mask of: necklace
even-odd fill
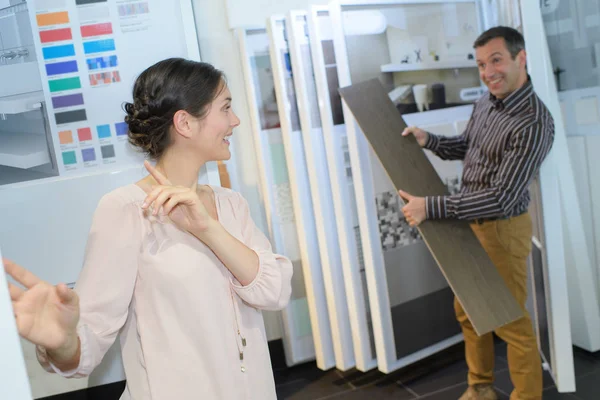
[[[241,339],[239,342],[236,336],[236,346],[238,349],[239,354],[239,358],[241,365],[241,371],[243,374],[246,370],[244,363],[244,349],[247,343],[245,337],[241,333],[239,327],[235,302],[233,296],[233,292],[230,287],[230,293],[234,314],[235,328],[237,336]],[[240,341],[242,346],[240,349]]]

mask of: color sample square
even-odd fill
[[[126,123],[125,122],[115,123],[115,129],[118,137],[119,136],[123,136],[127,135],[128,129],[128,127]]]
[[[104,72],[92,74],[89,75],[90,84],[92,87],[102,85],[106,85],[112,83],[121,82],[119,71],[110,71],[108,72]]]
[[[110,19],[110,11],[108,6],[98,5],[92,7],[78,7],[77,10],[78,16],[79,23],[92,22],[106,20]]]
[[[37,0],[35,1],[36,11],[46,11],[54,9],[62,9],[66,8],[66,0]]]
[[[52,30],[40,31],[40,39],[42,43],[57,42],[59,41],[72,40],[72,33],[70,28],[63,28],[61,29],[56,29]]]
[[[116,157],[115,156],[115,152],[114,147],[113,145],[104,145],[106,146],[101,146],[101,150],[102,156],[103,159],[112,158]]]
[[[63,12],[59,12],[40,14],[36,15],[37,24],[41,27],[44,26],[56,25],[69,23],[68,12],[64,11]]]
[[[75,151],[69,151],[67,152],[63,152],[62,155],[64,165],[69,165],[76,164],[77,162],[76,155]]]
[[[128,4],[118,6],[118,12],[120,17],[124,17],[136,15],[149,13],[149,7],[147,2],[142,2],[138,3]]]
[[[72,131],[63,131],[59,132],[59,141],[61,145],[72,144],[74,140],[73,139]]]
[[[113,55],[109,56],[92,58],[87,59],[86,61],[89,70],[93,70],[106,68],[119,66],[118,65],[117,55]]]
[[[51,80],[48,82],[50,91],[53,92],[72,90],[81,88],[81,83],[79,77],[75,77],[71,78],[68,78]]]
[[[109,21],[108,23],[104,23],[96,24],[81,26],[80,31],[81,29],[81,34],[83,38],[98,36],[112,34],[113,32],[112,25]]]
[[[56,63],[49,63],[45,65],[46,71],[48,76],[71,73],[78,71],[77,61],[73,60],[73,61],[60,62]]]
[[[78,137],[80,142],[93,140],[92,139],[92,135],[91,130],[90,128],[81,128],[77,130]]]
[[[78,122],[87,120],[86,109],[81,109],[77,110],[69,111],[65,112],[55,113],[55,119],[57,125]]]
[[[87,149],[82,149],[82,158],[84,162],[86,162],[95,161],[96,159],[95,149],[93,148],[89,148]]]
[[[102,52],[113,51],[115,50],[115,43],[113,39],[107,39],[103,40],[93,41],[88,42],[84,42],[84,50],[85,54],[89,54]]]
[[[67,44],[69,45],[64,45],[45,47],[42,49],[44,60],[60,58],[69,57],[75,56],[75,49],[73,44]]]
[[[108,0],[76,0],[75,2],[78,6],[91,4],[98,3],[106,2]]]
[[[59,108],[70,107],[76,106],[84,104],[83,94],[79,93],[77,94],[69,95],[52,97],[52,104],[55,109]]]
[[[98,137],[100,139],[110,138],[111,136],[111,134],[110,125],[106,124],[107,125],[101,125],[96,127],[97,131]]]

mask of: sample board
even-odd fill
[[[268,19],[267,28],[270,41],[270,55],[275,85],[275,90],[281,125],[281,133],[292,199],[292,204],[298,236],[298,241],[306,285],[310,319],[313,330],[313,337],[318,367],[324,370],[331,368],[336,364],[326,294],[315,216],[308,173],[308,169],[298,111],[288,44],[285,16],[274,16]]]
[[[294,86],[296,93],[301,132],[311,193],[324,282],[337,370],[345,371],[356,366],[355,362],[351,329],[343,273],[343,267],[337,229],[336,218],[321,119],[308,30],[307,13],[303,11],[292,11],[287,15],[286,29]]]
[[[358,220],[358,214],[354,193],[354,185],[348,150],[346,128],[343,115],[341,98],[338,92],[339,85],[329,9],[325,6],[313,6],[308,17],[308,30],[319,109],[331,189],[331,199],[333,203],[340,252],[343,268],[343,280],[352,335],[355,362],[357,370],[365,372],[377,367],[377,362],[370,307]]]
[[[419,230],[450,285],[465,310],[478,334],[482,335],[522,317],[522,311],[466,221],[442,220],[440,221],[426,221],[419,226]],[[405,138],[397,134],[407,127],[378,79],[373,79],[340,89],[341,94],[397,189],[402,189],[416,196],[437,195],[445,195],[449,192],[413,136]]]
[[[287,365],[290,366],[315,359],[315,347],[313,339],[313,329],[309,313],[309,298],[306,287],[303,262],[301,255],[288,170],[281,129],[280,117],[277,106],[275,94],[275,86],[269,48],[269,39],[265,28],[237,30],[246,87],[247,103],[249,107],[253,139],[257,156],[262,199],[265,206],[270,239],[275,251],[288,257],[293,263],[292,294],[289,305],[282,311],[284,336],[283,340]]]
[[[124,120],[123,102],[130,101],[133,82],[139,73],[156,62],[169,57],[183,57],[195,60],[200,60],[193,15],[190,1],[165,2],[153,0],[134,2],[119,0],[30,0],[29,12],[47,109],[50,128],[60,175],[78,175],[142,162],[141,156],[128,145],[127,126]],[[166,35],[164,26],[170,26]]]

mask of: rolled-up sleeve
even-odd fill
[[[257,228],[250,215],[247,201],[238,193],[234,206],[238,208],[236,213],[242,226],[242,242],[258,255],[259,265],[257,274],[253,281],[244,287],[233,277],[231,283],[234,291],[248,304],[258,309],[269,310],[281,310],[288,304],[291,294],[291,280],[293,271],[291,262],[287,257],[273,253],[271,244],[264,234]]]
[[[37,358],[44,369],[50,372],[55,372],[63,376],[76,378],[88,376],[101,361],[126,321],[136,281],[138,268],[138,257],[141,246],[141,209],[134,203],[123,198],[113,192],[103,197],[95,211],[86,247],[84,265],[77,281],[75,289],[80,299],[80,319],[77,330],[81,344],[81,355],[78,367],[70,371],[61,371],[52,364],[43,348],[37,347]]]

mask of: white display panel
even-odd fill
[[[326,152],[332,198],[339,242],[340,254],[343,265],[343,280],[345,285],[347,302],[353,341],[356,369],[365,372],[374,368],[377,364],[364,266],[352,175],[352,170],[349,159],[346,131],[342,110],[341,98],[338,92],[338,82],[336,62],[333,46],[333,37],[328,7],[320,6],[311,8],[308,20],[308,31],[311,43],[311,51],[319,105],[324,144]]]
[[[246,92],[260,177],[262,199],[265,205],[269,233],[275,251],[291,259],[294,271],[292,282],[292,297],[288,306],[282,311],[284,332],[283,339],[286,361],[289,366],[316,359],[311,320],[309,313],[309,301],[305,281],[303,261],[301,255],[286,158],[281,130],[279,113],[277,107],[273,74],[271,65],[268,36],[265,27],[255,29],[241,29],[237,31],[241,54],[244,77],[246,84]]]
[[[297,103],[311,191],[324,281],[337,369],[345,371],[356,366],[347,299],[344,283],[344,275],[330,178],[320,112],[308,30],[307,13],[303,11],[291,11],[287,18],[287,33],[292,70],[294,74],[294,85],[297,96]]]
[[[2,396],[7,399],[22,400],[31,400],[32,396],[16,324],[10,296],[8,290],[8,286],[1,253],[0,251],[0,327],[0,341],[2,356],[0,359],[0,384],[2,388]]]
[[[536,92],[552,113],[555,123],[555,142],[546,162],[542,166],[540,173],[540,184],[544,231],[540,248],[544,250],[548,285],[545,289],[548,293],[548,321],[550,360],[546,360],[559,392],[575,392],[575,380],[572,347],[573,343],[598,350],[600,316],[597,285],[593,280],[593,273],[582,219],[564,125],[540,7],[538,3],[521,1],[521,9],[524,35],[528,57],[528,68]]]
[[[401,213],[401,201],[387,175],[345,104],[343,108],[345,117],[368,287],[379,370],[388,373],[450,346],[462,340],[459,326],[456,322],[452,305],[454,296],[417,231],[409,227]],[[464,71],[465,61],[472,56],[472,45],[479,28],[477,3],[473,1],[444,2],[440,1],[343,1],[330,3],[330,7],[340,88],[379,76],[389,87],[402,78],[395,75],[384,75],[385,66],[407,62],[417,72],[421,64],[429,67],[440,61],[440,69],[447,69],[449,61]],[[457,125],[463,126],[468,117],[448,110],[437,110],[423,113],[421,124],[432,129],[441,124],[441,133],[456,134]],[[444,308],[437,318],[416,328],[412,310],[431,307],[435,304]],[[478,85],[474,61],[472,68],[467,68],[461,78],[449,81],[455,97],[460,87],[452,86],[466,82],[472,87]],[[437,172],[445,178],[450,190],[457,190],[460,168],[446,166]],[[427,41],[439,40],[447,35],[452,45],[443,51]],[[407,31],[422,30],[422,37],[411,38]],[[405,61],[405,52],[414,58]],[[438,113],[446,114],[445,118],[434,117]],[[409,114],[404,116],[407,123],[411,124]],[[448,12],[457,18],[447,18]],[[439,56],[434,61],[432,52]],[[434,324],[440,328],[431,331]],[[433,313],[421,312],[426,316]]]
[[[282,137],[288,174],[300,250],[305,280],[317,362],[318,367],[325,370],[336,365],[331,326],[327,304],[326,291],[319,248],[318,234],[316,224],[303,137],[301,130],[290,58],[285,17],[281,16],[273,16],[267,20],[267,30],[270,41],[270,56],[274,79],[276,96],[280,119]]]

